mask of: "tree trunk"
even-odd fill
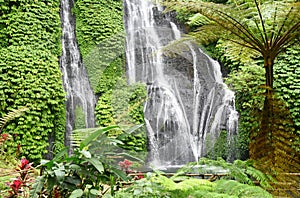
[[[273,83],[273,74],[274,76],[273,72],[274,58],[273,58],[269,56],[264,59],[265,76],[266,80],[266,89],[267,89],[266,91],[267,95],[272,95]]]
[[[256,160],[256,167],[266,173],[277,173],[273,176],[279,183],[272,184],[274,188],[273,194],[279,196],[295,195],[295,197],[300,197],[298,189],[299,187],[300,178],[295,176],[286,175],[286,173],[292,173],[299,172],[300,166],[299,152],[295,150],[294,143],[293,143],[296,138],[292,131],[294,130],[293,121],[288,108],[283,101],[277,98],[273,90],[273,67],[274,59],[270,58],[266,58],[264,61],[266,81],[266,91],[263,110],[257,114],[259,122],[259,126],[251,135],[251,140],[249,148],[250,159]],[[283,188],[288,188],[290,191],[280,190]],[[282,184],[289,184],[289,186],[282,187]]]

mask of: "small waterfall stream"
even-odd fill
[[[205,156],[209,150],[207,143],[213,144],[220,135],[222,130],[227,130],[227,138],[230,143],[232,135],[237,134],[237,125],[238,115],[234,107],[234,95],[223,82],[219,63],[213,60],[201,51],[198,46],[190,42],[181,43],[180,45],[170,49],[176,56],[166,56],[162,53],[161,49],[171,42],[182,37],[180,31],[176,25],[169,16],[161,12],[162,8],[154,6],[150,1],[144,0],[124,0],[124,22],[127,35],[126,38],[126,52],[128,75],[130,83],[139,82],[143,82],[147,84],[148,99],[144,106],[145,122],[147,127],[148,143],[148,158],[149,164],[156,166],[181,165],[191,161],[197,161],[201,156]]]
[[[63,83],[66,94],[66,122],[65,145],[69,147],[71,143],[70,141],[71,133],[75,128],[75,121],[78,119],[83,119],[85,124],[85,128],[95,127],[94,112],[94,108],[96,101],[94,94],[90,86],[88,78],[87,72],[82,63],[79,48],[76,40],[75,29],[75,17],[71,13],[71,9],[74,4],[74,0],[61,0],[61,8],[60,15],[61,13],[62,33],[62,54],[60,58],[60,64],[61,70],[63,74]],[[84,114],[83,118],[78,118],[75,113],[76,109],[77,109]]]

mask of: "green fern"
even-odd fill
[[[274,180],[270,175],[267,175],[263,173],[259,170],[254,168],[253,166],[253,162],[252,161],[248,161],[236,160],[232,163],[229,163],[224,160],[225,159],[219,158],[217,160],[213,160],[206,158],[202,158],[197,162],[192,162],[178,170],[178,171],[173,177],[173,179],[181,175],[197,170],[197,172],[203,174],[207,173],[211,173],[211,170],[206,167],[219,167],[219,169],[223,169],[222,171],[227,175],[225,178],[233,179],[241,183],[247,184],[253,186],[255,185],[254,180],[258,181],[261,187],[265,189],[270,189],[271,187],[270,183],[275,181]]]
[[[232,180],[224,180],[222,179],[215,182],[216,186],[216,192],[236,196],[242,198],[251,198],[249,197],[258,198],[256,197],[265,198],[272,198],[272,195],[270,194],[266,191],[259,187],[240,183],[236,181]]]
[[[155,171],[155,173],[148,173],[146,178],[137,181],[129,188],[116,193],[116,197],[125,197],[125,191],[126,193],[126,197],[133,197],[138,198],[145,197],[168,198],[166,197],[179,198],[234,198],[249,198],[253,197],[266,198],[271,198],[272,196],[266,191],[260,187],[241,183],[237,181],[223,179],[212,182],[208,180],[203,179],[191,178],[185,178],[185,180],[178,182],[174,182],[175,177],[168,178],[168,177],[162,175],[163,173],[159,171]]]
[[[5,117],[0,118],[0,134],[1,132],[7,123],[18,117],[19,117],[25,112],[30,109],[29,108],[25,106],[23,107],[18,108],[20,109],[16,109],[12,110],[5,115],[3,116]]]
[[[200,198],[238,198],[238,196],[224,194],[222,193],[212,192],[200,191],[196,191],[192,193],[191,192],[191,197]]]

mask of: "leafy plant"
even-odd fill
[[[18,109],[16,109],[11,111],[5,115],[3,116],[5,117],[0,118],[0,133],[1,133],[6,124],[13,120],[14,119],[21,116],[22,114],[28,110],[30,109],[26,107],[22,107]]]
[[[140,127],[144,123],[143,114],[143,104],[146,99],[146,90],[144,85],[138,83],[130,85],[127,85],[127,82],[123,78],[118,78],[115,85],[108,91],[101,95],[98,101],[96,108],[96,116],[98,123],[102,126],[108,126],[112,124],[117,124],[124,127],[129,129],[133,126],[141,124]],[[119,146],[125,149],[139,151],[146,151],[146,136],[145,129],[141,127],[137,130],[132,130],[130,134],[129,133],[115,130],[110,132],[109,135],[113,136],[117,135],[119,140],[121,140],[124,144]]]
[[[282,100],[284,100],[289,110],[294,123],[294,133],[297,139],[294,146],[296,150],[300,151],[300,145],[299,147],[300,141],[300,109],[299,96],[300,88],[299,84],[300,62],[300,54],[299,49],[300,49],[299,45],[295,45],[295,46],[288,48],[285,53],[279,56],[274,68],[274,77],[276,80],[274,86],[276,87],[277,93]]]
[[[131,198],[132,197],[138,198],[147,197],[153,197],[158,198],[163,197],[165,198],[170,197],[174,198],[193,197],[205,198],[209,197],[213,198],[218,197],[260,197],[265,198],[272,197],[268,192],[261,188],[252,184],[244,184],[237,181],[223,179],[217,180],[213,182],[205,179],[192,178],[182,177],[182,168],[175,175],[169,178],[163,175],[164,173],[159,171],[155,171],[155,173],[147,173],[145,178],[135,181],[132,186],[124,189],[117,192],[115,196],[116,198],[127,197]],[[221,162],[213,161],[219,164]]]
[[[1,162],[5,162],[8,166],[10,165],[14,165],[16,160],[16,156],[20,154],[20,148],[19,144],[14,150],[16,152],[12,153],[8,152],[9,147],[7,146],[11,143],[8,142],[10,141],[14,138],[13,137],[11,134],[7,133],[2,133],[0,136],[0,160]],[[30,110],[26,107],[21,107],[18,109],[16,109],[9,112],[1,118],[0,119],[0,133],[1,133],[5,126],[11,121],[21,116],[28,110]]]
[[[255,185],[254,180],[259,182],[260,186],[266,189],[270,189],[271,187],[270,183],[275,181],[270,175],[267,175],[262,172],[254,167],[254,163],[252,161],[248,161],[236,160],[232,163],[227,162],[221,158],[214,160],[206,158],[202,158],[197,162],[192,162],[183,167],[179,169],[176,176],[183,175],[187,173],[195,171],[202,174],[208,173],[212,173],[214,171],[218,171],[224,174],[224,178],[229,179],[233,179],[238,182],[250,185]]]
[[[293,130],[293,125],[291,117],[286,106],[274,93],[274,66],[276,58],[281,54],[289,47],[293,45],[299,40],[300,32],[300,11],[300,4],[296,1],[282,1],[255,0],[251,1],[236,1],[227,5],[201,1],[164,1],[164,3],[170,10],[184,10],[193,13],[198,13],[208,18],[207,23],[199,27],[196,31],[190,34],[201,43],[216,41],[218,39],[226,40],[239,47],[228,48],[228,50],[236,50],[241,53],[241,48],[246,49],[245,51],[254,55],[259,55],[263,60],[263,64],[265,85],[262,87],[265,89],[264,98],[263,109],[255,114],[258,118],[258,127],[252,131],[250,149],[250,158],[259,161],[255,166],[266,172],[288,173],[300,170],[299,161],[299,152],[296,148],[292,146],[297,139]],[[293,190],[295,194],[299,194],[297,191]],[[287,179],[286,182],[288,182],[293,179]]]
[[[110,127],[91,129],[84,129],[86,130],[90,130],[90,134],[78,144],[74,144],[75,148],[73,154],[68,157],[66,149],[57,155],[51,160],[42,160],[41,165],[41,176],[37,178],[35,183],[32,188],[31,193],[31,197],[39,197],[43,194],[49,196],[60,195],[74,197],[79,197],[83,196],[94,197],[102,195],[108,191],[107,186],[108,184],[112,190],[118,179],[127,180],[126,176],[117,166],[113,165],[111,155],[114,155],[110,149],[111,145],[118,144],[117,140],[108,138],[105,134],[110,130],[118,128],[115,126],[110,126]]]
[[[19,175],[18,177],[14,179],[12,183],[9,183],[9,187],[12,189],[8,192],[9,194],[8,198],[21,197],[26,198],[24,197],[29,197],[29,191],[30,187],[34,180],[32,176],[30,175],[33,171],[32,163],[28,163],[30,162],[25,158],[22,158],[21,160],[21,164],[17,166],[16,171],[17,171]]]
[[[147,140],[145,130],[146,130],[144,124],[139,124],[141,125],[136,125],[127,129],[122,131],[116,138],[122,142],[119,146],[124,149],[137,152],[146,152],[146,143],[147,145],[146,138]]]

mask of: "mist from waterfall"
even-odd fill
[[[145,124],[146,122],[148,141],[148,163],[157,166],[181,165],[191,161],[197,161],[199,157],[204,156],[208,153],[209,149],[207,142],[212,146],[219,136],[222,130],[226,130],[228,142],[232,141],[232,136],[237,133],[237,125],[238,115],[235,110],[234,95],[223,82],[219,64],[206,55],[198,46],[190,41],[172,45],[165,50],[165,47],[173,41],[181,38],[181,32],[170,16],[161,12],[162,8],[156,6],[148,0],[124,0],[124,21],[126,32],[126,50],[127,72],[130,83],[139,82],[147,83],[147,89],[148,99],[144,106]],[[166,56],[165,51],[169,51],[171,55]],[[233,154],[229,157],[234,157]]]

